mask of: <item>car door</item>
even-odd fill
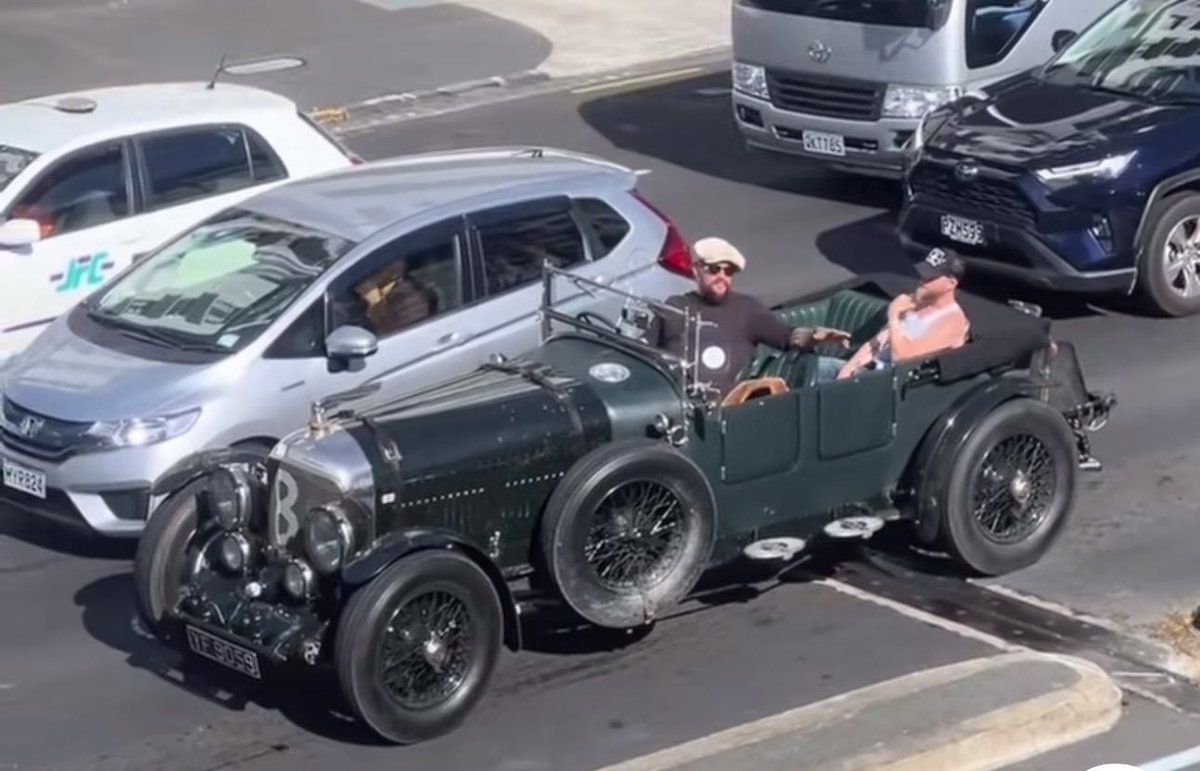
[[[574,274],[600,283],[619,283],[628,269],[628,258],[616,254],[582,226],[575,200],[565,196],[555,196],[477,211],[467,217],[467,232],[479,277],[481,297],[465,328],[458,330],[464,352],[482,364],[493,352],[512,356],[533,349],[540,340],[539,312],[543,297],[543,261]],[[622,302],[616,295],[585,291],[563,279],[554,280],[554,307],[562,313],[575,314],[585,310],[603,313],[618,321]]]
[[[147,252],[210,216],[286,179],[287,173],[277,154],[257,132],[241,124],[211,124],[142,134],[135,139],[136,171],[141,190],[143,216],[132,255]]]
[[[145,219],[137,213],[130,148],[126,141],[117,140],[99,143],[67,154],[30,179],[3,214],[5,219],[30,218],[41,223],[41,240],[27,246],[0,249],[0,358],[21,351],[46,325],[104,283],[127,262],[127,256]]]
[[[263,362],[268,382],[279,383],[284,393],[303,397],[305,403],[379,377],[390,395],[398,396],[473,368],[474,363],[460,354],[453,333],[461,328],[472,294],[466,262],[461,218],[454,218],[404,235],[376,250],[333,280],[323,299],[303,313],[272,345]],[[360,326],[378,336],[378,351],[357,371],[338,370],[325,356],[324,342],[329,332],[344,325]]]

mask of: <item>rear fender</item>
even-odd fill
[[[489,577],[499,596],[504,616],[504,642],[509,649],[515,651],[520,650],[522,644],[520,624],[515,601],[507,582],[498,566],[477,547],[459,535],[448,531],[425,529],[407,531],[386,536],[364,557],[346,566],[340,576],[344,594],[348,595],[381,574],[394,563],[419,551],[431,549],[453,549],[472,559]]]
[[[1032,384],[1016,378],[997,378],[962,396],[930,428],[914,456],[909,468],[908,483],[916,488],[915,522],[918,541],[924,545],[933,545],[941,534],[936,495],[944,488],[949,469],[944,459],[954,457],[970,438],[979,422],[985,415],[1001,404],[1014,398],[1034,396]]]

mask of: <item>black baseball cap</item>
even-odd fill
[[[916,265],[916,271],[921,280],[928,280],[944,276],[960,280],[965,272],[965,265],[957,252],[950,248],[937,247],[930,249],[923,261]]]

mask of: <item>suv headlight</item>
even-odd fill
[[[336,506],[323,506],[312,511],[304,529],[304,540],[306,552],[315,569],[321,574],[329,574],[340,568],[348,555],[352,553],[354,546],[354,529],[344,514]]]
[[[107,448],[121,448],[146,446],[176,438],[188,432],[195,424],[201,413],[200,408],[169,415],[143,419],[130,419],[110,422],[104,421],[94,423],[87,431],[88,435],[99,441],[100,446]]]
[[[1063,166],[1039,169],[1035,171],[1036,176],[1044,182],[1051,182],[1080,179],[1086,177],[1091,177],[1095,179],[1114,179],[1124,172],[1136,155],[1136,150],[1123,154],[1110,156],[1097,160]]]
[[[748,64],[740,62],[734,62],[732,68],[732,81],[734,89],[752,96],[763,99],[769,99],[769,92],[765,70],[762,66]]]
[[[960,86],[938,87],[929,87],[889,85],[885,93],[882,114],[883,118],[896,118],[921,119],[929,112],[957,99],[964,94]]]

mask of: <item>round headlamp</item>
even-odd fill
[[[302,600],[307,598],[311,591],[314,581],[312,570],[305,564],[297,559],[288,563],[284,569],[282,582],[284,591],[295,600]]]
[[[239,468],[223,466],[215,470],[209,479],[208,496],[211,509],[219,525],[226,530],[237,530],[245,521],[251,505],[251,488],[249,480],[245,472]]]
[[[250,556],[250,546],[246,538],[239,533],[226,533],[218,543],[218,557],[221,564],[226,570],[232,573],[242,573],[248,564]]]
[[[332,573],[341,567],[345,559],[353,550],[354,531],[352,525],[341,511],[335,507],[320,507],[311,512],[305,527],[304,536],[306,552],[315,569],[322,574]]]

